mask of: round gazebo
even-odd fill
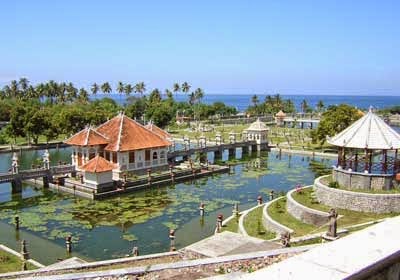
[[[392,188],[396,174],[400,172],[400,161],[398,158],[398,149],[400,149],[400,135],[388,125],[370,109],[369,112],[353,124],[335,136],[327,139],[329,144],[339,147],[337,164],[333,170],[333,180],[339,183],[340,185],[350,189],[388,189]]]

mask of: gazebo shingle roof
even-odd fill
[[[381,150],[400,149],[400,135],[392,128],[388,125],[370,109],[370,111],[365,115],[343,131],[333,137],[327,139],[328,143],[336,146],[348,148],[372,149]]]
[[[266,124],[262,122],[261,122],[259,118],[257,118],[257,120],[250,125],[246,130],[247,131],[265,131],[270,129],[266,126]]]

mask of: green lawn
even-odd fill
[[[16,256],[4,251],[0,249],[0,273],[12,272],[17,271],[21,271],[22,265],[21,259]],[[28,262],[27,265],[27,269],[30,270],[38,268]]]
[[[246,231],[250,236],[262,239],[266,239],[266,240],[275,238],[276,237],[275,233],[266,230],[263,225],[262,222],[262,214],[263,206],[262,206],[253,210],[246,215],[244,219],[244,223],[243,224]]]
[[[301,236],[313,233],[320,231],[319,229],[314,226],[304,223],[298,220],[289,214],[286,210],[286,198],[282,198],[272,203],[267,209],[268,213],[271,217],[271,218],[280,223],[294,230],[293,236]]]
[[[376,220],[391,217],[396,216],[400,213],[394,214],[395,213],[384,214],[380,214],[360,212],[350,210],[342,209],[337,209],[339,215],[343,215],[343,217],[338,220],[338,227],[341,227],[363,223]],[[291,196],[298,202],[310,208],[326,212],[328,212],[332,207],[321,204],[312,199],[312,195],[313,189],[311,188],[307,188],[298,193],[294,192]]]
[[[222,231],[230,231],[236,233],[238,233],[238,221],[240,216],[237,217],[239,218],[234,218],[232,219],[227,223],[223,226]]]

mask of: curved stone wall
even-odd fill
[[[327,176],[323,176],[316,179],[314,183],[317,199],[323,204],[333,207],[363,212],[380,213],[389,213],[393,212],[400,213],[400,194],[377,194],[357,192],[331,188],[321,183],[320,179]]]
[[[393,175],[383,174],[378,174],[364,173],[349,171],[334,167],[332,174],[333,180],[337,182],[342,186],[349,189],[379,190],[387,190],[393,188]]]
[[[321,226],[325,224],[329,221],[329,214],[325,212],[309,208],[297,202],[292,196],[293,192],[297,190],[294,189],[287,193],[287,203],[286,205],[288,213],[289,213],[294,217],[299,220],[305,223],[310,224],[317,226]],[[307,186],[309,187],[305,187],[305,188],[309,188],[313,186]]]
[[[249,209],[246,210],[242,212],[240,218],[239,217],[238,228],[238,232],[245,236],[249,236],[249,235],[245,229],[244,224],[244,220],[248,213],[254,210],[259,207],[263,207],[264,205],[263,203],[262,205],[258,205]]]
[[[263,211],[263,217],[262,221],[265,228],[270,231],[274,232],[277,234],[281,234],[287,232],[289,232],[291,235],[294,231],[293,230],[277,222],[270,217],[267,210],[270,204],[280,199],[285,198],[283,197],[279,197],[265,204]]]

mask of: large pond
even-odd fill
[[[0,184],[0,242],[19,251],[20,240],[26,239],[32,257],[45,264],[53,263],[58,259],[66,259],[65,238],[70,233],[73,237],[73,254],[88,260],[99,260],[124,256],[130,253],[133,246],[138,246],[141,254],[153,253],[167,251],[169,247],[169,228],[176,228],[176,247],[180,248],[211,235],[215,228],[216,217],[220,212],[226,216],[231,215],[232,205],[239,201],[241,210],[255,205],[257,196],[262,194],[266,200],[271,189],[277,192],[286,191],[298,184],[311,184],[314,178],[327,171],[332,164],[331,160],[304,156],[270,153],[260,154],[235,165],[233,174],[223,174],[166,187],[160,187],[99,201],[92,201],[44,190],[31,184],[25,184],[21,195],[11,195],[11,185],[7,184]],[[27,168],[40,157],[43,151],[28,151],[20,154],[21,169]],[[50,150],[52,161],[70,161],[70,149]],[[12,154],[0,154],[0,172],[9,169]],[[200,202],[206,203],[206,217],[200,219],[198,209]],[[15,232],[13,218],[18,213],[21,223],[21,231]],[[228,159],[225,153],[223,159]]]

